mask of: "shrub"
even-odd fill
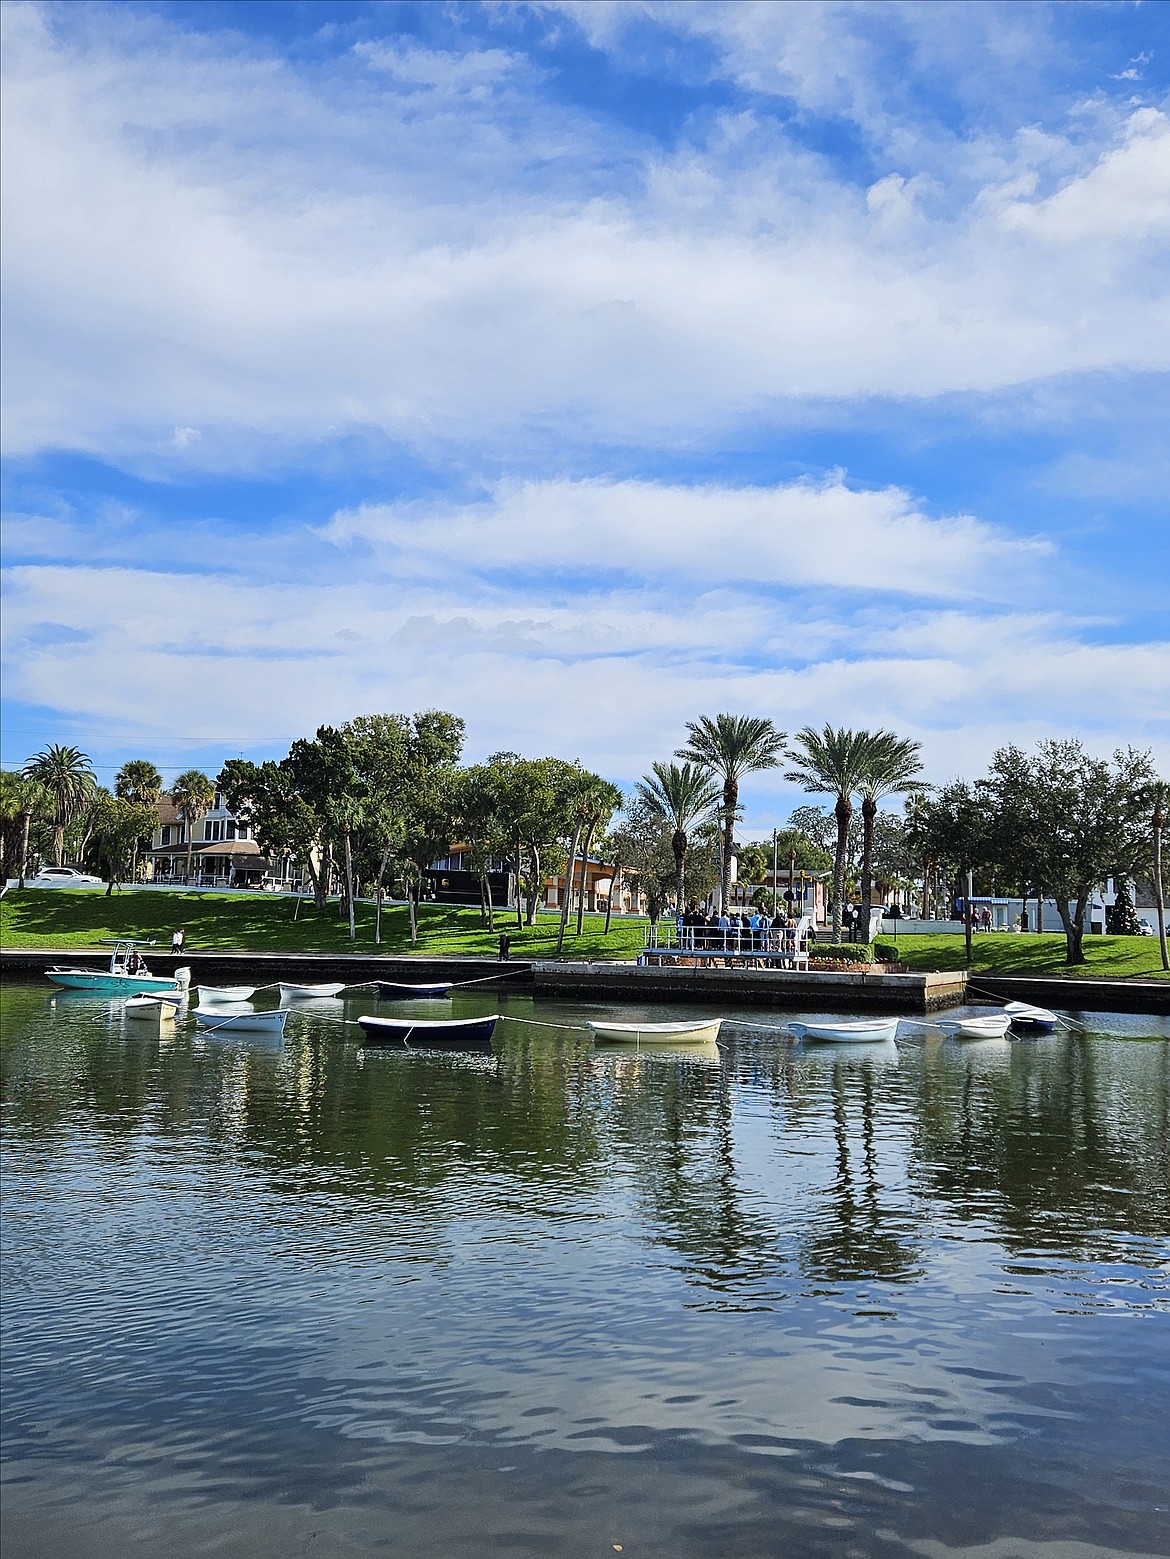
[[[899,961],[900,955],[896,944],[879,940],[874,942],[874,962],[894,962]]]
[[[840,944],[826,943],[818,940],[815,944],[810,944],[809,951],[810,959],[861,964],[873,962],[873,946],[868,943],[852,943]]]

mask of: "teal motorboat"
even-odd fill
[[[187,989],[190,979],[190,968],[178,968],[171,976],[152,976],[137,949],[141,944],[131,939],[116,943],[107,970],[78,967],[52,967],[45,971],[48,978],[61,988],[107,995],[132,995],[138,993],[154,993]]]

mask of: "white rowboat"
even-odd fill
[[[264,1011],[229,1012],[220,1007],[203,1008],[197,1006],[193,1015],[200,1026],[209,1030],[220,1031],[227,1030],[257,1032],[283,1035],[288,1009],[280,1009]]]
[[[1046,1009],[1019,1001],[1007,1003],[1004,1009],[1014,1027],[1035,1032],[1053,1032],[1059,1021],[1056,1014]]]
[[[788,1031],[798,1037],[836,1043],[884,1043],[896,1040],[899,1018],[893,1017],[855,1020],[829,1020],[809,1022],[793,1022],[788,1024]]]
[[[707,1045],[717,1040],[722,1019],[682,1022],[650,1023],[588,1022],[595,1041],[644,1045]]]
[[[123,1012],[127,1019],[151,1025],[157,1028],[166,1022],[174,1020],[180,999],[142,993],[130,996],[123,1005]]]
[[[232,1003],[249,1000],[254,994],[257,987],[251,986],[219,987],[197,986],[197,992],[199,1003],[204,1006],[220,1003]]]
[[[945,1020],[938,1022],[937,1026],[944,1032],[956,1038],[969,1039],[992,1039],[1005,1037],[1012,1022],[1011,1017],[1004,1011],[979,1015],[952,1020]]]
[[[279,989],[281,1001],[337,997],[345,988],[344,982],[301,985],[280,982]]]

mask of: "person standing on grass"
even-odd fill
[[[504,962],[509,961],[510,953],[510,936],[505,932],[501,932],[498,939],[499,948],[498,957],[498,962]]]
[[[171,951],[173,955],[182,954],[185,948],[185,931],[181,926],[173,932],[172,938]]]

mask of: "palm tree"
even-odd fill
[[[621,807],[623,798],[620,790],[609,782],[596,776],[591,776],[591,782],[587,788],[584,804],[585,812],[585,831],[581,851],[581,864],[576,932],[579,937],[582,933],[586,894],[589,853],[597,829],[607,827],[614,813]]]
[[[722,713],[713,718],[705,716],[696,722],[686,722],[690,740],[675,754],[722,781],[722,807],[723,839],[720,896],[721,907],[729,901],[730,877],[734,843],[734,826],[739,810],[739,780],[744,774],[776,766],[783,756],[785,733],[778,731],[770,719],[759,717],[745,717]]]
[[[1165,899],[1162,868],[1162,841],[1165,824],[1165,811],[1170,792],[1170,785],[1158,779],[1153,787],[1154,797],[1154,809],[1152,823],[1152,861],[1153,883],[1158,920],[1158,931],[1162,969],[1170,972],[1170,958],[1168,954],[1165,918]]]
[[[691,827],[716,803],[720,793],[719,786],[706,771],[688,762],[681,765],[655,762],[651,772],[639,783],[638,794],[652,812],[673,830],[671,841],[676,867],[676,904],[680,914],[685,907],[685,863]]]
[[[115,776],[114,793],[116,797],[139,807],[155,807],[162,793],[163,784],[161,772],[150,760],[142,759],[127,760]],[[136,883],[139,848],[139,840],[135,839],[132,852],[131,877]]]
[[[70,823],[78,816],[97,789],[97,780],[90,758],[76,747],[61,745],[50,745],[25,764],[24,773],[44,787],[51,800],[55,865],[64,865],[65,836]]]
[[[803,786],[807,792],[834,795],[837,832],[834,872],[832,936],[835,943],[841,939],[841,918],[849,828],[853,812],[852,796],[862,788],[872,739],[869,733],[833,728],[826,724],[822,733],[806,727],[798,733],[788,755],[793,767],[784,777]]]
[[[192,872],[194,837],[194,827],[198,818],[211,809],[215,796],[215,786],[208,776],[201,771],[193,769],[181,773],[171,787],[170,795],[178,816],[185,822],[188,846],[186,876],[189,882]]]
[[[871,736],[858,789],[862,799],[863,836],[861,881],[862,923],[868,941],[872,892],[872,864],[875,820],[880,799],[888,795],[911,793],[923,787],[914,777],[921,772],[920,742],[901,739],[882,729]]]

